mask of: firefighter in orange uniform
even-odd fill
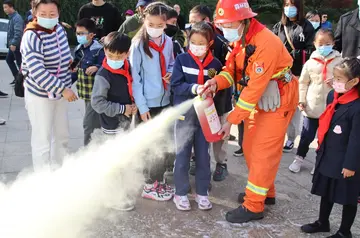
[[[231,125],[238,124],[244,121],[245,125],[243,146],[244,154],[249,172],[245,193],[239,194],[239,200],[242,204],[240,207],[226,214],[226,220],[235,223],[242,223],[263,218],[264,204],[275,204],[275,192],[274,183],[282,155],[282,149],[287,128],[298,104],[298,81],[291,73],[292,59],[280,39],[254,18],[257,14],[252,11],[247,0],[220,0],[217,5],[215,23],[221,25],[225,37],[231,44],[233,50],[228,58],[226,66],[214,79],[207,81],[206,86],[213,92],[227,88],[239,82],[242,84],[242,90],[235,108],[229,115],[226,122],[219,133],[224,133],[225,137],[229,135]]]

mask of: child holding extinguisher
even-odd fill
[[[174,176],[175,188],[176,192],[173,200],[176,205],[177,209],[185,211],[191,210],[190,203],[187,194],[190,188],[189,175],[190,160],[192,148],[194,146],[196,161],[196,199],[199,209],[204,210],[212,209],[212,205],[208,198],[208,192],[211,176],[210,166],[209,143],[206,141],[194,108],[192,108],[175,122],[175,136],[176,156]],[[202,22],[193,25],[189,35],[189,49],[187,53],[178,56],[175,63],[173,73],[171,80],[171,87],[174,93],[174,106],[195,97],[204,90],[204,84],[209,78],[208,73],[212,71],[220,72],[222,67],[221,62],[212,55],[210,48],[213,43],[214,35],[213,29],[206,23]]]
[[[313,223],[302,226],[301,230],[306,233],[330,232],[330,224],[329,219],[334,203],[343,205],[342,219],[340,227],[337,233],[328,237],[337,238],[352,238],[351,229],[357,213],[357,198],[360,191],[360,162],[359,158],[360,148],[360,85],[359,81],[360,75],[360,59],[352,58],[354,59],[346,59],[334,68],[333,90],[328,97],[333,99],[319,119],[318,140],[319,138],[319,148],[317,152],[316,164],[311,193],[321,197],[319,219]]]

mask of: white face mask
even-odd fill
[[[189,48],[192,53],[196,56],[199,57],[204,55],[207,51],[207,46],[205,45],[199,45],[191,44],[191,42]]]
[[[151,38],[157,38],[161,36],[164,32],[164,28],[155,28],[147,27],[147,32]]]
[[[235,42],[239,40],[242,36],[244,31],[245,26],[242,22],[237,29],[226,28],[222,28],[224,36],[229,42]],[[241,33],[239,35],[239,29],[241,29]]]

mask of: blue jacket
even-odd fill
[[[359,158],[360,150],[360,98],[347,104],[338,104],[336,107],[336,111],[333,117],[328,131],[317,153],[316,164],[316,169],[322,174],[328,177],[338,179],[343,179],[342,170],[344,168],[355,171],[355,176],[347,179],[356,180],[360,182],[360,156]],[[331,103],[333,99],[333,91],[331,91],[328,96],[328,103]]]
[[[7,40],[8,48],[11,44],[12,45],[19,47],[22,38],[24,27],[24,22],[22,18],[18,12],[14,12],[13,14],[9,15],[9,19],[7,35]]]
[[[196,91],[198,84],[198,79],[199,69],[196,63],[193,59],[187,52],[178,56],[176,60],[171,80],[171,87],[174,94],[174,105],[181,104],[183,102],[193,98],[197,96]],[[219,72],[220,72],[222,68],[222,64],[218,59],[214,58],[214,59],[206,68],[205,66],[204,72],[205,82],[209,79],[207,70],[212,68]]]
[[[168,106],[170,103],[170,86],[168,86],[166,91],[163,85],[160,64],[160,54],[151,48],[149,48],[154,57],[150,58],[144,51],[143,46],[143,42],[139,41],[134,41],[130,50],[130,61],[133,80],[133,97],[141,115],[149,111],[149,108],[162,107]],[[173,43],[171,38],[163,34],[162,41],[167,40],[163,52],[166,62],[167,72],[172,73],[174,64]]]
[[[98,41],[94,40],[93,41],[90,46],[85,47],[81,44],[76,47],[74,51],[75,56],[74,61],[79,61],[79,63],[78,67],[81,68],[85,70],[89,67],[91,66],[95,66],[99,68],[101,67],[103,60],[105,56],[104,52],[103,47]]]
[[[327,21],[326,22],[321,24],[321,28],[324,29],[332,30],[332,26],[331,22]]]
[[[25,15],[25,25],[26,25],[33,20],[32,10],[30,10],[26,12]]]

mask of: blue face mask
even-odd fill
[[[323,45],[325,46],[321,46],[317,48],[317,50],[321,56],[325,57],[329,55],[333,50],[333,45]]]
[[[116,60],[107,59],[107,63],[112,69],[116,70],[122,68],[124,64],[124,60],[118,60],[114,61]]]
[[[293,18],[297,16],[297,8],[294,6],[288,6],[290,7],[285,7],[284,10],[284,14],[289,18]]]
[[[58,23],[58,18],[47,18],[37,17],[37,22],[40,26],[45,28],[48,29],[53,29]]]
[[[239,40],[242,36],[244,28],[244,24],[240,24],[238,28],[237,29],[223,28],[222,31],[223,29],[224,38],[228,40],[231,44],[231,42],[235,42]],[[240,35],[239,32],[240,27],[243,27],[241,33]]]
[[[77,40],[79,44],[84,45],[88,44],[89,42],[86,35],[77,35]]]
[[[317,22],[311,21],[309,22],[313,25],[314,29],[316,29],[320,27],[320,22]]]

